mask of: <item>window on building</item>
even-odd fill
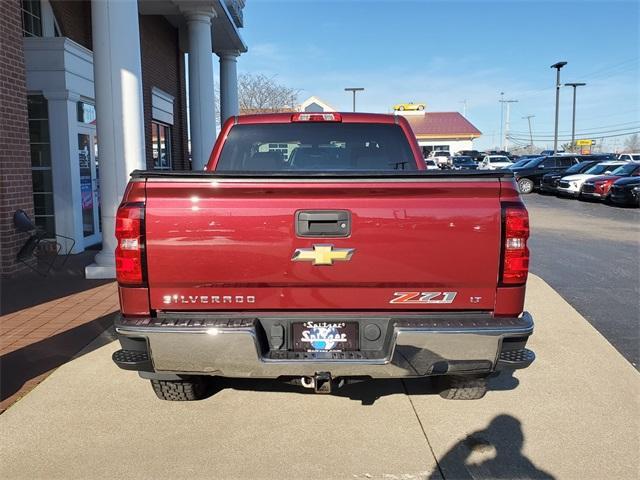
[[[170,170],[172,163],[171,152],[171,127],[167,125],[154,121],[152,124],[152,147],[153,169]]]
[[[89,103],[82,101],[78,101],[76,106],[77,112],[77,121],[81,123],[86,124],[95,125],[96,121],[96,111],[95,106]]]
[[[28,95],[28,112],[32,173],[33,192],[35,216],[34,220],[36,225],[44,230],[51,236],[55,235],[54,205],[53,195],[52,176],[51,153],[49,135],[49,126],[47,100],[41,95]]]
[[[42,36],[42,16],[40,0],[22,0],[23,35],[29,37],[38,37]]]

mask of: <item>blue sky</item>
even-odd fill
[[[555,92],[555,72],[550,65],[563,59],[569,63],[561,72],[561,82],[586,82],[588,86],[578,89],[577,132],[596,137],[640,130],[639,95],[640,85],[639,44],[640,2],[636,1],[484,1],[374,1],[248,0],[245,10],[245,28],[241,31],[250,51],[239,58],[239,71],[274,75],[279,82],[301,90],[300,101],[314,94],[340,110],[351,110],[351,97],[343,88],[350,86],[365,87],[365,92],[358,97],[358,111],[388,112],[394,103],[412,101],[426,102],[428,111],[463,111],[462,101],[467,99],[467,116],[485,135],[474,144],[481,149],[498,145],[500,123],[500,91],[505,92],[505,98],[518,99],[511,109],[511,129],[514,135],[528,136],[528,125],[523,116],[532,115],[534,135],[551,136],[553,131]],[[564,87],[561,91],[560,135],[570,135],[572,89]],[[542,139],[536,144],[543,146],[553,143]],[[616,138],[610,138],[609,147],[615,147]],[[619,138],[616,143],[621,146],[625,138]]]

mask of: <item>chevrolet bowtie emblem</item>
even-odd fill
[[[355,250],[354,248],[334,248],[333,245],[314,245],[313,248],[302,248],[296,249],[292,257],[292,261],[312,261],[314,265],[332,265],[334,261],[346,261],[350,260]]]

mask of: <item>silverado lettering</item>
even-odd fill
[[[116,270],[122,311],[115,325],[122,349],[112,354],[115,363],[150,380],[159,398],[170,400],[192,400],[204,397],[206,384],[220,377],[284,379],[325,394],[353,380],[387,378],[421,378],[438,382],[445,398],[480,398],[486,390],[486,378],[498,370],[528,367],[536,356],[524,346],[533,331],[533,319],[523,309],[528,267],[529,218],[510,172],[497,170],[427,170],[418,143],[404,116],[358,113],[310,112],[234,116],[224,123],[204,172],[134,171],[116,216]]]

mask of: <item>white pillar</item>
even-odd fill
[[[238,115],[239,111],[237,71],[237,58],[239,55],[239,51],[224,51],[218,53],[220,60],[220,123],[223,124],[229,117]]]
[[[75,245],[71,253],[78,253],[84,251],[84,246],[80,183],[80,173],[77,148],[78,142],[77,115],[76,102],[80,99],[79,95],[65,90],[57,92],[47,91],[42,92],[48,103],[49,126],[54,204],[55,223],[56,233],[75,239]],[[64,252],[71,247],[71,242],[62,238],[57,238],[58,242],[62,244]]]
[[[86,278],[115,278],[115,215],[128,181],[130,172],[136,169],[144,169],[146,165],[145,157],[141,62],[138,9],[137,0],[91,0],[95,94],[100,166],[100,199],[103,242],[102,249],[95,257],[95,263],[85,268]]]
[[[209,158],[215,139],[216,126],[215,121],[215,102],[212,49],[211,23],[216,13],[212,10],[188,10],[184,11],[187,22],[189,49],[189,89],[190,131],[192,164],[193,170],[203,170]]]

